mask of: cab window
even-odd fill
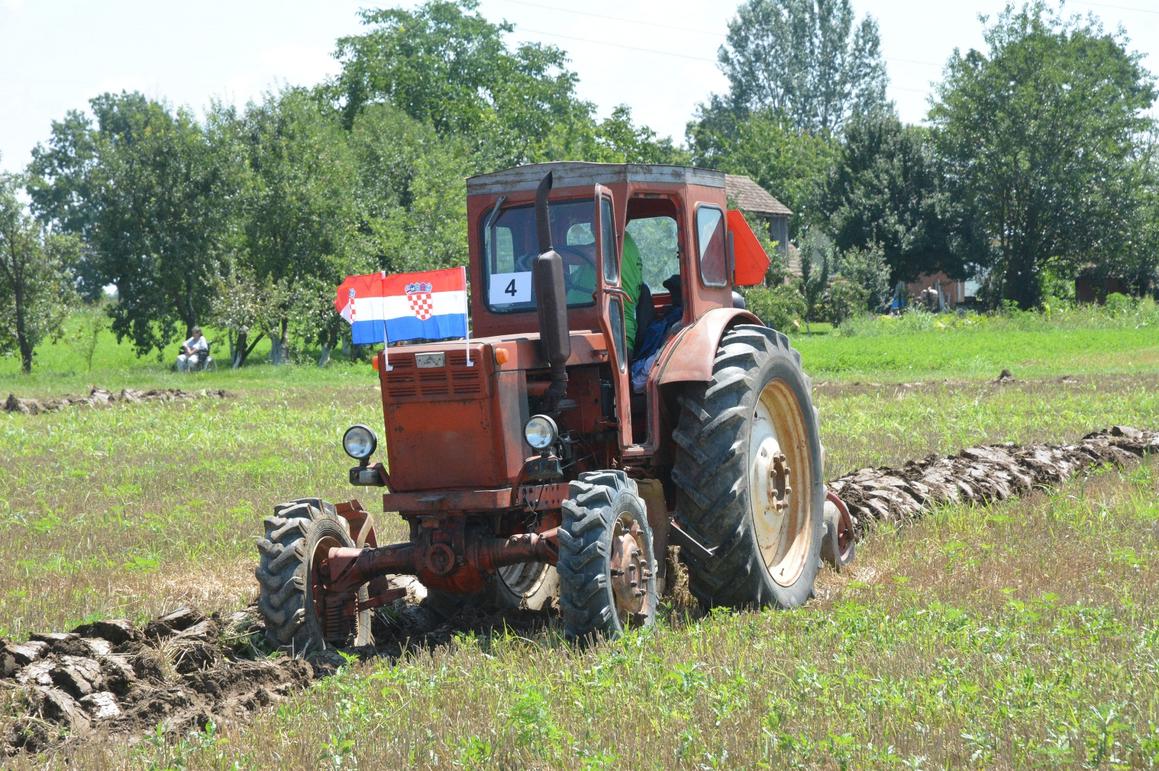
[[[722,287],[727,285],[727,255],[725,237],[724,215],[720,209],[710,205],[701,205],[696,211],[696,222],[697,244],[701,277],[703,284],[708,287]]]
[[[531,277],[532,266],[538,253],[534,205],[512,206],[501,211],[489,228],[483,219],[484,283],[488,309],[497,312],[521,312],[535,309],[536,305]],[[594,198],[551,202],[550,217],[553,245],[563,260],[568,307],[592,306],[596,281],[596,263],[594,229]]]

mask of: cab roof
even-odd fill
[[[645,164],[621,164],[578,162],[553,162],[549,163],[530,164],[472,177],[467,180],[468,195],[523,192],[535,189],[549,171],[554,173],[553,187],[559,188],[600,184],[606,185],[627,183],[658,184],[680,184],[724,188],[726,176],[723,172],[689,167]]]

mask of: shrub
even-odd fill
[[[868,307],[869,290],[863,286],[856,284],[847,277],[839,275],[832,280],[824,296],[824,308],[827,318],[837,327],[852,317],[866,314]]]
[[[871,243],[866,249],[852,248],[842,253],[838,259],[838,273],[858,288],[864,290],[864,306],[855,310],[854,315],[866,310],[880,311],[886,308],[891,300],[890,270],[884,256],[884,252],[879,244]]]
[[[1136,306],[1135,300],[1131,297],[1121,293],[1113,292],[1106,295],[1105,306],[1106,311],[1109,315],[1116,316],[1127,315],[1134,311]]]
[[[771,287],[756,287],[746,290],[745,297],[748,309],[756,315],[768,326],[785,332],[798,328],[806,310],[805,300],[797,288],[787,285],[779,285]]]

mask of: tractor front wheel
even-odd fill
[[[710,382],[692,388],[682,396],[679,423],[673,438],[678,448],[672,475],[677,488],[677,521],[710,553],[681,550],[689,569],[690,591],[706,605],[795,607],[805,602],[812,594],[819,563],[825,493],[822,477],[822,448],[808,380],[801,369],[799,354],[791,348],[785,335],[765,327],[744,324],[729,331],[721,341]]]
[[[317,571],[330,548],[355,546],[347,521],[338,515],[333,505],[318,499],[300,499],[292,502],[275,506],[275,514],[265,519],[265,537],[258,541],[260,560],[255,573],[260,587],[259,608],[266,625],[266,636],[269,642],[298,656],[332,647],[367,645],[372,643],[370,609],[351,615],[350,601],[354,599],[328,596],[319,591]],[[357,591],[357,599],[365,604],[369,589],[364,585]]]
[[[569,498],[562,503],[562,524],[558,530],[559,555],[557,567],[560,584],[560,602],[566,637],[571,640],[619,636],[629,626],[648,626],[654,621],[658,599],[653,538],[643,501],[639,495],[637,485],[622,470],[583,473],[569,485]]]

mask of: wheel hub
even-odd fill
[[[349,635],[353,625],[353,609],[354,597],[353,593],[333,594],[326,591],[322,585],[321,578],[328,570],[326,562],[330,549],[344,545],[329,537],[318,539],[308,568],[314,609],[323,638],[328,641],[343,640]]]
[[[627,522],[622,518],[616,522],[611,538],[612,552],[609,563],[611,584],[617,612],[622,621],[633,615],[643,612],[647,586],[652,575],[646,559],[641,529],[637,521]]]
[[[753,525],[762,557],[772,579],[783,586],[792,585],[803,569],[811,536],[808,526],[810,502],[808,492],[811,485],[810,472],[803,435],[805,430],[795,398],[783,381],[772,380],[763,388],[754,406],[749,441],[750,477],[750,503]],[[794,481],[798,489],[804,490],[803,495],[794,495]],[[794,470],[799,472],[794,480]]]

